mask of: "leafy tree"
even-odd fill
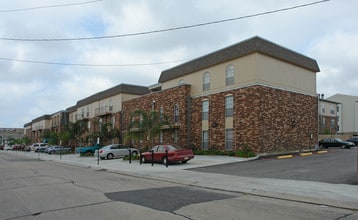
[[[68,141],[72,141],[71,140],[75,142],[75,147],[77,147],[77,143],[82,141],[81,140],[81,139],[84,133],[88,130],[85,122],[83,121],[77,121],[74,123],[70,122],[67,129],[66,128],[66,133],[63,134],[63,136],[67,139],[68,137]]]
[[[125,138],[130,139],[139,140],[143,138],[143,137],[148,141],[152,140],[154,142],[155,138],[158,137],[161,131],[164,126],[168,126],[170,129],[170,124],[167,116],[158,112],[159,111],[153,111],[147,112],[141,109],[138,109],[131,113],[131,121],[128,126],[128,131]]]
[[[101,141],[103,143],[107,143],[109,144],[112,139],[116,137],[116,132],[115,134],[116,129],[113,128],[112,123],[101,123],[99,126],[99,130],[96,132],[90,134],[90,138],[94,140],[98,137]]]

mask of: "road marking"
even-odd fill
[[[291,158],[294,156],[292,155],[284,155],[282,156],[278,156],[277,159],[284,159]]]

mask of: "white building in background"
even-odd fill
[[[343,133],[358,133],[358,96],[353,96],[340,94],[336,94],[326,99],[328,100],[340,103],[338,106],[337,112],[338,118],[338,125],[339,127],[338,132]]]

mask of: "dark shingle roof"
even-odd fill
[[[190,73],[234,59],[251,54],[256,52],[264,54],[293,64],[307,69],[316,72],[320,71],[316,60],[310,58],[278,45],[257,36],[209,54],[172,68],[162,72],[158,82],[161,83],[183,76]]]
[[[100,92],[81,100],[77,102],[76,107],[78,108],[92,103],[109,97],[114,96],[121,93],[124,94],[144,95],[150,92],[148,88],[143,86],[125,84],[121,84],[116,86]]]
[[[32,120],[32,123],[38,122],[44,120],[50,120],[51,119],[51,115],[46,114],[46,115],[41,116]]]

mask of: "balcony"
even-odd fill
[[[96,108],[95,111],[95,116],[103,116],[112,114],[113,110],[113,106],[101,106],[103,107]]]
[[[76,116],[77,120],[88,120],[89,118],[89,112],[84,113],[86,112],[84,112],[82,113],[77,114],[77,118]]]

